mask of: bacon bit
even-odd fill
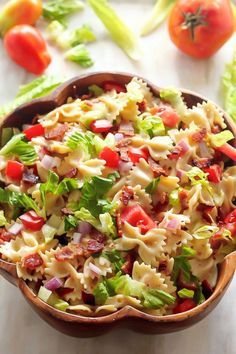
[[[211,130],[213,134],[215,134],[220,133],[222,129],[221,128],[218,124],[217,124],[213,126]]]
[[[153,172],[154,172],[155,178],[160,177],[161,175],[165,176],[169,176],[168,175],[165,169],[163,168],[150,157],[148,158],[148,162]]]
[[[210,244],[213,251],[217,251],[221,246],[224,246],[228,244],[228,240],[223,237],[222,232],[225,229],[222,229],[220,230],[210,238]]]
[[[189,206],[188,203],[188,191],[184,189],[181,189],[178,194],[179,196],[181,207],[182,211],[187,210]]]
[[[202,212],[202,215],[205,220],[209,223],[212,223],[213,220],[212,219],[211,213],[212,211],[215,207],[216,206],[211,206],[201,203],[200,203],[197,208],[198,211]]]
[[[106,240],[106,236],[101,233],[98,231],[94,229],[91,234],[91,238],[94,240],[95,240],[100,243],[104,243]]]
[[[212,160],[208,158],[202,158],[198,160],[196,159],[193,160],[193,165],[201,169],[207,168],[211,166],[212,164]]]
[[[201,129],[200,131],[196,132],[191,135],[191,138],[193,142],[198,142],[196,143],[203,141],[203,140],[206,136],[207,132],[206,128]]]
[[[178,278],[177,283],[180,288],[185,288],[189,290],[193,290],[193,291],[197,290],[197,287],[195,283],[193,282],[187,282],[185,279],[184,274],[182,268],[179,273],[179,274]]]
[[[118,237],[122,237],[122,226],[121,213],[117,213],[116,217],[116,221],[117,229]]]
[[[84,101],[84,100],[88,100],[92,98],[93,97],[92,93],[87,93],[89,94],[84,94],[79,98]]]
[[[161,192],[159,199],[159,203],[163,205],[169,202],[168,194],[165,192]]]
[[[91,253],[89,254],[94,254],[102,252],[102,251],[104,248],[104,244],[94,239],[92,239],[88,241],[87,247],[87,251]]]
[[[74,168],[72,169],[64,175],[64,177],[69,178],[74,178],[77,174],[77,168]]]
[[[57,127],[46,131],[45,136],[46,139],[48,140],[52,140],[61,141],[64,136],[64,135],[68,129],[68,125],[66,124],[62,124],[58,126]]]
[[[120,199],[125,206],[127,206],[129,202],[129,201],[134,199],[134,192],[132,188],[133,187],[128,186],[124,186],[122,189],[122,194],[120,198]]]
[[[72,215],[75,213],[73,211],[65,207],[66,208],[62,208],[61,210],[62,214],[67,215]]]
[[[168,266],[167,260],[161,260],[158,267],[158,272],[161,272],[166,273],[167,271],[167,264]]]
[[[138,108],[141,113],[145,112],[147,109],[147,102],[145,98],[142,102],[138,103]]]
[[[82,291],[82,299],[85,304],[94,306],[95,304],[95,299],[94,295],[90,294],[88,294]]]
[[[84,255],[84,248],[79,244],[75,244],[77,245],[73,245],[73,247],[74,255],[80,257]]]
[[[121,269],[124,274],[127,274],[131,276],[132,274],[133,266],[135,259],[135,257],[133,253],[129,253],[126,258],[126,260],[124,264],[122,265]]]
[[[66,261],[68,260],[72,260],[75,256],[74,252],[73,251],[70,247],[66,246],[67,247],[64,247],[59,250],[55,253],[55,259],[60,262]]]
[[[125,138],[117,142],[116,146],[120,149],[121,148],[128,147],[128,145],[130,145],[132,141],[130,138]]]
[[[131,122],[121,122],[121,124],[120,124],[118,132],[124,134],[126,136],[131,136],[131,137],[135,135],[134,130],[134,128]]]
[[[1,229],[0,230],[0,244],[2,244],[6,242],[10,242],[13,239],[15,239],[15,235],[14,235],[7,231],[5,230],[7,229],[3,228]]]
[[[28,184],[37,184],[39,181],[39,176],[38,176],[34,174],[34,170],[32,169],[25,169],[23,175],[22,181]]]
[[[40,255],[36,253],[34,254],[33,254],[26,256],[22,259],[22,267],[26,268],[27,270],[34,271],[35,269],[43,264],[43,260],[40,256]]]
[[[120,159],[125,162],[129,162],[130,160],[129,156],[128,155],[128,148],[126,147],[122,147],[119,149],[120,155]]]
[[[58,296],[62,298],[66,295],[71,293],[71,291],[72,293],[74,289],[65,287],[63,288],[59,288],[55,290]]]
[[[209,282],[207,281],[209,280],[203,280],[202,283],[203,293],[206,298],[208,298],[212,295],[213,291],[213,289]]]
[[[168,159],[172,160],[176,160],[180,158],[181,156],[182,158],[183,150],[181,146],[175,146],[171,151],[171,152],[168,156],[167,155]]]

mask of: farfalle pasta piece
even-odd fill
[[[151,267],[151,266],[144,263],[139,264],[136,260],[133,266],[132,274],[132,278],[137,281],[141,282],[148,286],[148,287],[167,291],[167,286],[165,283],[165,279],[162,278],[162,274],[158,273],[156,269]]]
[[[198,259],[193,259],[189,261],[193,275],[194,275],[201,281],[205,280],[207,279],[210,285],[214,288],[216,284],[217,280],[218,273],[216,264],[212,258],[207,258],[209,259],[202,259],[204,260]]]
[[[130,173],[127,179],[128,180],[128,184],[133,187],[139,185],[143,188],[147,187],[152,181],[154,177],[154,174],[150,168],[149,164],[148,164],[142,157],[137,165],[136,163],[136,165]]]

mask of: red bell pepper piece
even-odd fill
[[[35,137],[39,136],[43,136],[45,132],[44,127],[40,124],[36,124],[29,128],[24,130],[23,132],[27,138],[29,140],[30,140]]]
[[[231,160],[236,161],[236,148],[235,148],[229,144],[227,143],[225,144],[220,147],[214,148],[217,150],[229,157]]]
[[[190,310],[194,308],[195,306],[196,308],[196,303],[191,299],[185,299],[181,301],[174,307],[173,312],[175,314],[185,312]]]
[[[215,164],[209,167],[205,168],[204,167],[204,172],[207,173],[208,173],[208,177],[207,177],[210,182],[217,184],[221,181],[222,171],[221,167],[219,165]]]
[[[31,210],[27,212],[19,217],[19,218],[26,229],[33,231],[40,231],[43,226],[45,223],[44,219],[36,214],[36,212],[32,210]]]
[[[117,93],[126,92],[126,90],[125,86],[122,85],[117,83],[118,82],[110,81],[104,81],[102,85],[102,86],[105,92],[106,91],[110,91],[115,90]]]
[[[119,154],[116,152],[112,150],[108,147],[106,147],[100,152],[99,157],[99,158],[105,160],[106,162],[106,166],[111,167],[109,168],[114,168],[114,169],[118,168],[119,162]]]
[[[15,181],[19,181],[21,180],[23,176],[24,166],[22,163],[15,161],[10,160],[7,162],[6,171],[6,176],[10,179]]]
[[[107,133],[111,130],[112,126],[111,122],[107,121],[109,120],[102,119],[101,120],[97,120],[92,122],[90,126],[91,130],[95,133]]]
[[[130,147],[128,151],[128,156],[133,163],[138,163],[141,158],[146,159],[144,160],[148,161],[149,153],[150,152],[146,149],[142,149],[138,148]]]
[[[127,222],[131,225],[135,227],[140,227],[141,232],[144,233],[156,227],[156,224],[150,217],[142,208],[139,204],[134,205],[123,208],[121,214],[121,219],[122,223]]]

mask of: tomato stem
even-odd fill
[[[188,12],[186,13],[183,12],[182,14],[184,18],[184,22],[182,26],[183,29],[189,29],[190,31],[191,37],[194,42],[195,38],[195,29],[199,26],[207,26],[208,24],[205,20],[206,15],[203,14],[201,6],[199,6],[195,13]]]

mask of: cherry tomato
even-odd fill
[[[231,2],[227,0],[178,0],[175,4],[171,12],[169,19],[169,33],[172,41],[180,50],[189,55],[201,59],[210,57],[234,34],[235,24]]]
[[[160,108],[158,112],[158,116],[161,117],[162,121],[163,121],[164,125],[170,128],[174,128],[179,123],[180,119],[180,118],[176,111],[170,107],[165,106],[167,107],[163,108]]]
[[[102,86],[105,91],[110,91],[115,90],[117,93],[126,92],[126,90],[125,86],[121,85],[116,82],[112,81],[104,81],[102,85]]]
[[[219,165],[215,164],[207,168],[204,168],[204,172],[207,173],[208,173],[208,177],[207,177],[210,182],[217,184],[221,181],[222,171],[221,167]]]
[[[32,210],[31,210],[27,212],[19,217],[19,218],[26,229],[33,231],[40,231],[42,227],[45,223],[44,219],[36,214],[36,212]]]
[[[196,302],[195,304],[194,300],[190,299],[185,299],[181,301],[180,300],[179,304],[178,304],[174,307],[173,312],[175,314],[185,312],[194,308],[195,306],[196,308]]]
[[[91,130],[95,133],[107,133],[111,130],[112,126],[111,122],[107,121],[109,120],[102,119],[101,120],[97,120],[92,122],[90,126]]]
[[[6,175],[9,179],[17,181],[20,181],[22,178],[24,169],[24,165],[21,163],[16,161],[12,161],[10,159],[7,163],[6,170]]]
[[[114,168],[114,169],[118,168],[119,162],[119,154],[116,152],[112,150],[108,147],[106,147],[100,152],[99,157],[99,158],[105,160],[106,162],[106,166],[111,167],[109,168]]]
[[[7,52],[13,61],[24,68],[28,71],[38,75],[42,74],[51,62],[51,58],[47,50],[46,43],[41,34],[37,29],[28,25],[19,25],[14,27],[8,31],[4,38],[4,45]]]
[[[29,128],[24,130],[23,132],[27,138],[29,140],[30,140],[35,137],[44,135],[45,129],[44,131],[44,127],[40,124],[36,124]]]
[[[147,149],[142,149],[138,148],[130,147],[128,151],[128,156],[133,163],[138,163],[141,158],[145,159],[147,162],[149,155],[149,153]]]
[[[150,217],[142,208],[139,204],[134,205],[123,208],[121,215],[121,219],[122,223],[127,222],[131,225],[136,227],[140,227],[141,232],[144,233],[156,227],[156,224]]]
[[[215,148],[215,149],[226,155],[228,157],[234,161],[236,161],[236,148],[235,148],[229,144],[227,143],[222,146],[217,148]]]

